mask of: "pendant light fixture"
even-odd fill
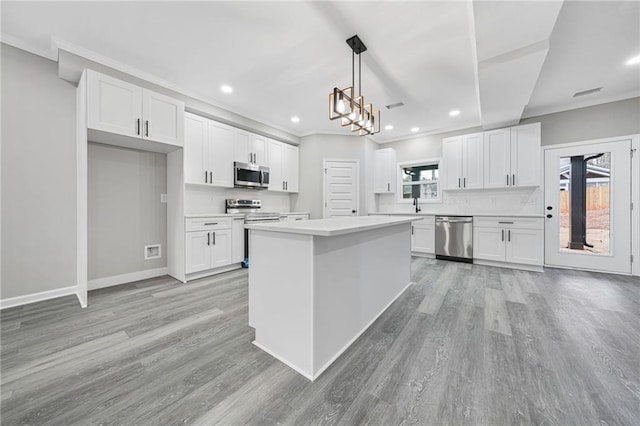
[[[350,126],[351,131],[357,131],[360,136],[371,135],[380,132],[380,111],[374,109],[372,103],[366,104],[361,89],[361,53],[367,50],[367,48],[357,35],[345,40],[352,50],[352,79],[351,86],[343,89],[335,87],[329,95],[329,118],[332,120],[340,119],[340,122],[343,127]],[[358,95],[355,94],[355,56],[358,55]]]

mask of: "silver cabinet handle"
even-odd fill
[[[501,241],[504,241],[504,228],[501,232],[502,237],[501,235]]]
[[[502,224],[512,224],[515,222],[511,221],[500,221],[497,223]]]
[[[510,230],[508,230],[508,240],[510,243]]]
[[[140,135],[140,128],[141,120],[139,117],[137,120],[137,135]]]
[[[285,188],[285,185],[283,180],[282,182],[282,190],[286,189]]]
[[[204,172],[205,176],[205,183],[208,183],[207,176],[208,178],[208,172],[206,171]]]
[[[207,233],[207,244],[209,247],[210,243],[210,233]]]
[[[506,185],[509,186],[509,176],[507,173],[506,178]]]
[[[466,177],[464,177],[463,180],[463,187],[466,188]]]
[[[212,233],[213,237],[213,245],[217,244],[216,243],[216,233],[214,232]]]
[[[414,232],[414,227],[412,224],[411,229],[411,233],[413,236]]]
[[[145,122],[145,136],[148,137],[149,135],[149,122],[147,119]]]
[[[390,192],[390,183],[388,183],[388,192]]]
[[[460,189],[461,185],[461,180],[462,179],[458,178],[458,186]]]
[[[206,226],[211,226],[216,225],[219,223],[215,222],[208,222],[203,224]]]
[[[288,181],[285,181],[285,190],[288,190]]]
[[[515,174],[513,174],[512,177],[512,186],[515,186]]]

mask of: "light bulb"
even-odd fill
[[[343,100],[338,100],[337,106],[337,110],[339,113],[343,113],[345,111],[345,107],[344,102]]]

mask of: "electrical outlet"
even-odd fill
[[[167,194],[161,194],[161,203],[167,203]]]

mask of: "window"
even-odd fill
[[[418,198],[425,201],[440,202],[439,179],[439,160],[426,160],[421,162],[405,163],[400,164],[401,181],[402,189],[401,193],[404,200],[410,200],[414,198]]]

